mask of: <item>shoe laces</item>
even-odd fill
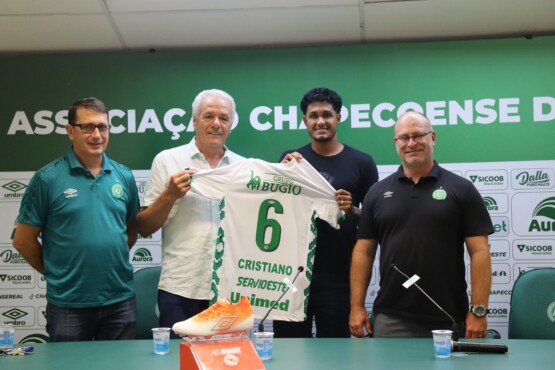
[[[220,316],[226,309],[229,306],[230,302],[226,300],[220,300],[222,301],[217,301],[217,302],[207,309],[198,314],[198,317],[204,320],[208,320],[212,318]]]

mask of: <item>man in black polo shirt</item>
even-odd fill
[[[408,276],[417,275],[421,278],[416,283],[458,322],[461,334],[468,338],[483,338],[487,329],[486,307],[488,303],[491,281],[491,263],[488,241],[488,235],[494,232],[492,223],[482,198],[471,182],[440,167],[433,159],[433,147],[436,142],[436,135],[429,120],[421,113],[409,112],[402,115],[396,123],[394,141],[402,164],[396,172],[372,187],[364,199],[357,238],[353,253],[351,269],[351,300],[350,329],[352,334],[358,337],[364,336],[364,329],[376,337],[431,337],[432,329],[451,329],[452,322],[415,287],[407,289],[402,285],[407,279],[391,266],[395,265]],[[364,303],[378,244],[380,245],[380,288],[373,307],[375,317],[373,329],[370,324]],[[470,257],[471,301],[469,306],[465,276],[464,249],[465,242]]]

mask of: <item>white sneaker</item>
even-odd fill
[[[243,296],[238,303],[234,304],[230,303],[227,299],[220,300],[205,310],[187,320],[175,323],[172,328],[175,333],[181,336],[209,336],[236,332],[241,331],[250,330],[254,324],[254,317],[252,307],[248,299]]]

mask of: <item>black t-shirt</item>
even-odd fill
[[[300,153],[336,190],[343,189],[351,193],[353,204],[358,207],[368,190],[378,179],[378,172],[373,158],[369,155],[345,145],[343,150],[335,156],[322,156],[314,152],[309,144],[296,150],[287,151],[282,154],[280,161],[289,153],[296,151]],[[348,217],[342,222],[339,231],[333,228],[323,221],[317,219],[317,242],[311,286],[311,290],[317,289],[323,285],[327,286],[335,284],[342,286],[349,286],[349,274],[352,250],[356,239],[356,232],[359,218]]]
[[[458,321],[464,321],[468,308],[468,301],[464,255],[464,237],[493,234],[493,226],[482,197],[471,182],[442,168],[436,162],[431,172],[416,184],[404,175],[402,168],[373,186],[364,199],[357,239],[376,239],[380,246],[380,288],[372,309],[377,313],[383,312],[411,319],[446,321],[445,315],[414,286],[406,290],[402,285],[407,279],[390,267],[393,263],[409,276],[416,274],[421,278],[416,283]]]

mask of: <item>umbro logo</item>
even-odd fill
[[[385,198],[391,198],[393,196],[393,192],[392,191],[388,191],[384,193],[383,196]]]
[[[218,321],[211,330],[214,331],[225,331],[235,326],[235,323],[239,317],[238,315],[224,315],[220,317]]]
[[[65,191],[64,192],[65,196],[66,194],[66,198],[70,198],[77,197],[78,193],[77,195],[78,191],[76,189],[70,188]]]

